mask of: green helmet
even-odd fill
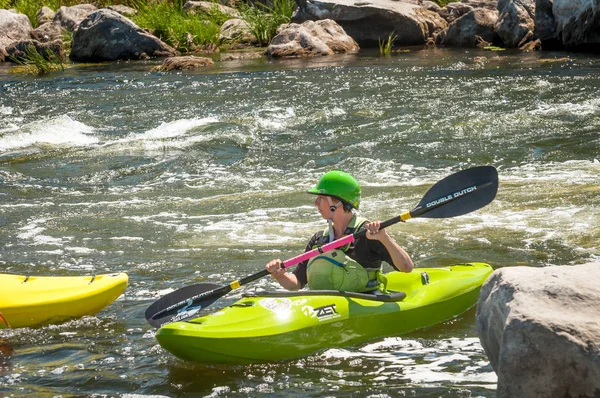
[[[344,201],[351,205],[355,209],[359,209],[361,190],[360,186],[352,175],[338,170],[332,170],[323,175],[315,187],[307,190],[308,193],[318,195],[322,195],[335,197]]]

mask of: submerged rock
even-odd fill
[[[477,305],[477,324],[482,345],[498,377],[497,397],[600,397],[600,282],[600,262],[581,265],[539,268],[529,267],[509,267],[496,270],[483,285]]]
[[[190,70],[202,67],[211,66],[213,65],[213,61],[209,58],[192,56],[179,56],[177,57],[172,57],[166,58],[160,66],[153,68],[153,71],[157,71],[162,72],[162,71],[183,70]]]

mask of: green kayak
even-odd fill
[[[481,286],[493,269],[485,263],[469,263],[442,268],[416,268],[410,273],[393,272],[386,274],[390,294],[382,295],[333,291],[263,292],[245,296],[233,304],[212,314],[186,321],[167,324],[157,331],[156,338],[162,347],[181,359],[205,363],[238,363],[278,361],[308,355],[322,349],[352,345],[387,336],[397,335],[433,325],[460,315],[476,303]]]

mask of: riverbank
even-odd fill
[[[198,1],[174,2],[160,0],[150,5],[140,2],[131,3],[139,9],[122,5],[99,8],[90,4],[62,7],[55,11],[47,7],[40,8],[33,17],[34,2],[25,9],[26,15],[0,9],[0,58],[30,64],[43,73],[45,65],[50,69],[63,68],[66,57],[78,62],[95,62],[202,54],[226,50],[267,46],[265,54],[269,57],[305,57],[358,52],[362,48],[379,48],[381,55],[390,55],[393,51],[406,46],[434,46],[479,47],[491,49],[516,48],[526,51],[545,49],[575,51],[597,49],[596,6],[587,4],[569,8],[564,1],[526,1],[466,0],[449,3],[443,7],[430,1],[412,0],[397,2],[378,0],[357,4],[343,0],[319,0],[305,1],[277,0],[268,5],[236,3],[234,8],[221,4]],[[182,67],[171,61],[169,68],[178,69],[209,65],[207,61],[187,57]],[[4,0],[5,6],[12,4],[10,0]]]

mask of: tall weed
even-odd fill
[[[396,32],[392,31],[388,36],[388,38],[384,40],[378,39],[380,56],[381,55],[387,57],[391,56],[391,50],[393,46],[394,41],[397,39],[397,35],[393,34]]]

